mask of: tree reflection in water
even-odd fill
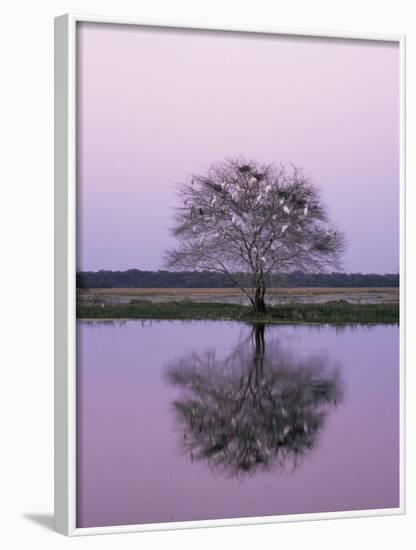
[[[169,382],[182,390],[181,397],[174,402],[178,420],[183,430],[183,450],[194,460],[205,460],[213,469],[220,470],[232,475],[243,475],[277,467],[281,468],[289,462],[296,467],[300,458],[313,448],[329,411],[339,403],[342,393],[338,369],[330,366],[327,358],[315,356],[305,359],[296,358],[280,346],[276,338],[265,344],[265,325],[257,324],[253,328],[249,338],[238,346],[228,358],[220,361],[213,350],[203,354],[191,353],[168,365],[167,376]]]

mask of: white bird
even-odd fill
[[[215,196],[213,196],[211,202],[211,207],[213,207],[215,205],[216,201],[217,200]]]
[[[235,224],[236,224],[237,218],[236,220],[236,216],[233,215],[232,218],[232,223]]]
[[[284,205],[283,209],[286,214],[290,214],[290,209],[286,206],[288,205]]]
[[[252,177],[249,179],[249,183],[251,184],[255,184],[257,181],[258,180],[254,177]]]
[[[279,204],[282,205],[283,205],[285,201],[283,200],[285,199],[280,199]]]
[[[265,189],[265,193],[267,194],[271,191],[272,187],[270,184],[266,186]]]
[[[277,219],[277,215],[276,214],[272,216],[272,220],[276,220]]]
[[[305,206],[304,211],[303,213],[305,217],[307,216],[308,212],[308,206]]]
[[[262,198],[262,194],[260,192],[256,199],[256,203],[260,203]]]
[[[288,225],[283,225],[281,231],[282,235],[288,228]]]
[[[261,261],[264,263],[266,263],[266,259],[263,255],[261,258]]]
[[[196,225],[192,226],[192,230],[195,234],[196,230],[196,226],[194,226]]]

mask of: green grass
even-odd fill
[[[136,300],[132,303],[100,306],[95,304],[77,304],[77,319],[127,319],[192,320],[232,320],[250,322],[279,323],[330,323],[334,324],[349,323],[365,324],[372,323],[399,323],[399,305],[394,303],[378,304],[354,304],[343,301],[335,301],[318,304],[287,304],[271,307],[264,313],[256,314],[251,307],[233,304],[190,302],[156,302]]]

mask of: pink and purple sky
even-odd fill
[[[399,47],[395,43],[150,28],[109,24],[78,23],[77,108],[77,190],[78,210],[77,233],[78,248],[77,268],[83,270],[161,269],[163,251],[173,245],[169,230],[176,198],[173,187],[193,173],[203,172],[213,162],[240,155],[265,162],[295,162],[319,186],[332,218],[346,233],[349,244],[343,268],[348,272],[378,273],[397,272],[399,268]]]

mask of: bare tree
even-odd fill
[[[169,382],[181,390],[181,395],[174,403],[177,419],[183,431],[181,445],[183,452],[193,460],[207,461],[212,468],[232,475],[239,476],[297,464],[315,445],[324,426],[327,415],[342,399],[342,383],[338,367],[330,364],[328,357],[315,355],[305,359],[296,358],[289,350],[282,348],[278,340],[271,340],[266,347],[264,334],[265,326],[258,323],[253,327],[251,337],[241,344],[224,360],[218,359],[214,351],[208,351],[204,354],[192,353],[171,362],[167,367],[166,375]]]
[[[180,185],[178,190],[181,203],[176,210],[173,232],[179,244],[165,254],[165,265],[174,269],[205,270],[223,272],[244,292],[257,312],[266,310],[265,297],[267,284],[273,274],[296,270],[320,272],[330,267],[338,269],[345,242],[342,233],[331,225],[317,189],[295,166],[279,164],[268,165],[240,159],[229,159],[211,167],[206,174],[192,177],[189,181]],[[249,273],[252,277],[252,288],[245,288],[235,276],[238,272]]]

